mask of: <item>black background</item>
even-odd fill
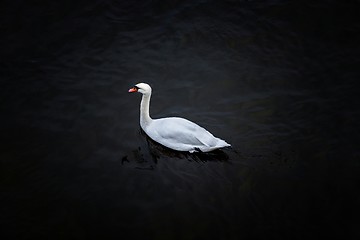
[[[1,235],[10,239],[50,238],[55,239],[121,238],[168,239],[237,239],[246,238],[304,239],[327,236],[350,239],[359,239],[359,123],[358,103],[360,6],[359,1],[322,1],[314,3],[295,1],[275,1],[264,3],[257,1],[72,1],[10,1],[1,3],[0,13],[0,115],[0,163]],[[277,109],[281,109],[270,121],[250,127],[265,130],[271,125],[270,138],[277,144],[262,143],[255,130],[244,130],[236,135],[236,119],[246,123],[246,112],[240,117],[235,114],[223,125],[216,126],[211,117],[211,108],[197,116],[187,109],[169,109],[174,112],[181,111],[212,127],[235,146],[221,161],[178,154],[164,149],[148,153],[145,149],[150,148],[137,128],[138,97],[120,95],[137,82],[160,78],[152,81],[158,90],[158,115],[166,115],[170,104],[163,100],[176,94],[163,95],[159,93],[181,81],[180,90],[192,88],[198,93],[208,84],[219,89],[219,94],[237,90],[241,94],[247,92],[274,92],[273,82],[232,83],[226,80],[215,83],[210,74],[200,81],[184,80],[181,76],[197,68],[173,70],[156,66],[174,61],[171,50],[188,61],[184,46],[205,59],[209,50],[219,50],[224,42],[250,59],[256,58],[256,66],[235,67],[226,73],[232,76],[237,71],[261,72],[281,66],[287,70],[271,73],[279,78],[281,94],[276,99]],[[205,98],[187,99],[190,107],[199,108],[213,101],[210,90],[204,90]],[[170,57],[160,60],[142,53],[163,44]],[[237,106],[225,99],[224,104],[214,110],[246,109],[246,99]],[[196,34],[187,33],[198,21],[208,28]],[[181,43],[180,47],[167,47],[165,38]],[[295,78],[284,82],[278,72]],[[211,26],[224,29],[216,36]],[[285,125],[276,125],[277,119],[284,119]],[[149,56],[150,60],[142,65],[143,56]],[[289,103],[301,99],[300,105]],[[105,95],[111,100],[100,102]],[[113,120],[124,126],[113,126]],[[192,60],[193,66],[202,61]],[[122,136],[114,142],[116,134]],[[265,24],[264,18],[273,24]]]

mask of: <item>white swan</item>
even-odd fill
[[[140,126],[151,139],[171,149],[179,151],[187,151],[191,153],[196,152],[208,152],[217,149],[232,146],[221,139],[215,137],[205,129],[194,123],[184,118],[172,117],[156,119],[152,119],[149,114],[149,108],[152,89],[147,83],[138,83],[127,92],[139,92],[143,94],[140,106]]]

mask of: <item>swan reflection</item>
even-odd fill
[[[140,135],[146,140],[146,144],[133,150],[131,154],[122,157],[121,160],[122,165],[129,164],[136,164],[136,168],[146,170],[153,170],[158,162],[160,160],[164,160],[175,159],[191,161],[196,162],[225,162],[229,161],[229,157],[227,153],[222,150],[216,150],[211,152],[205,153],[198,152],[192,153],[176,151],[166,147],[154,141],[149,137],[146,134],[141,128],[140,130]]]

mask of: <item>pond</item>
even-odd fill
[[[34,5],[16,2],[5,4],[0,22],[5,33],[1,41],[1,137],[1,224],[6,229],[3,234],[14,239],[41,237],[60,239],[119,238],[127,235],[132,239],[235,239],[247,238],[306,239],[313,236],[322,237],[329,234],[339,237],[359,236],[353,210],[360,198],[355,194],[359,188],[358,174],[359,166],[357,90],[354,83],[359,79],[359,38],[358,3],[271,1],[265,4],[258,1],[200,1],[100,1],[72,3],[51,2]],[[176,116],[186,118],[197,123],[231,144],[232,148],[205,154],[193,154],[177,152],[165,148],[149,139],[139,126],[140,94],[129,94],[128,89],[141,81],[150,84],[153,90],[150,113],[153,118]]]

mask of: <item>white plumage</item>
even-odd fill
[[[152,89],[147,83],[139,83],[129,90],[129,92],[139,92],[143,94],[140,106],[140,124],[145,133],[153,140],[161,144],[162,145],[177,151],[187,151],[191,153],[196,151],[207,152],[217,149],[232,146],[223,140],[213,136],[212,134],[202,127],[186,119],[177,117],[172,117],[156,119],[152,119],[149,114],[149,108]]]

